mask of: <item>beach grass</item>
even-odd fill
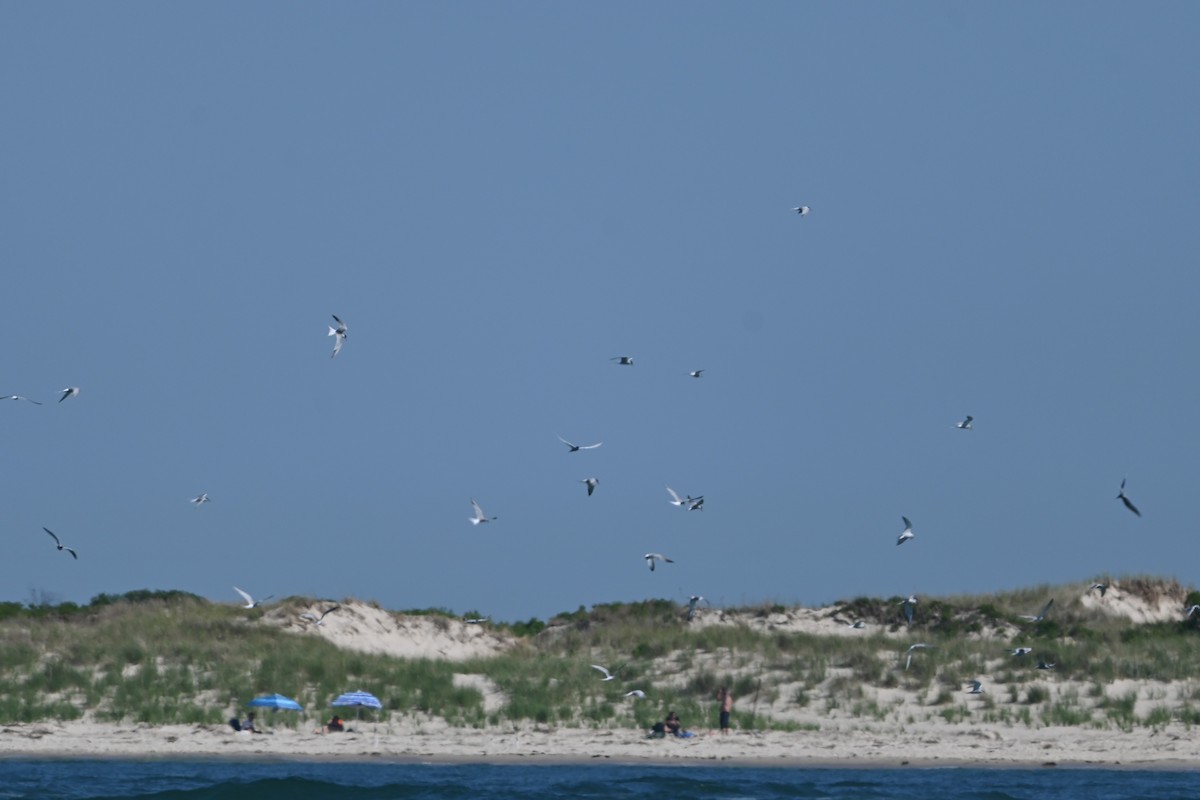
[[[671,709],[692,726],[715,726],[717,689],[728,686],[737,700],[734,723],[743,728],[791,730],[819,727],[823,718],[938,718],[952,725],[976,720],[1028,725],[1162,726],[1172,721],[1200,723],[1200,630],[1192,619],[1134,624],[1080,603],[1086,584],[921,601],[911,629],[898,614],[899,598],[859,598],[837,605],[834,614],[869,621],[863,636],[835,636],[779,630],[770,621],[791,611],[776,604],[705,612],[735,619],[731,624],[689,624],[680,605],[666,600],[610,604],[493,628],[526,643],[493,656],[455,663],[429,659],[402,659],[338,648],[321,637],[295,635],[263,621],[264,610],[217,604],[186,593],[142,590],[119,596],[101,595],[86,606],[0,604],[0,721],[73,720],[89,713],[100,720],[161,724],[217,724],[238,713],[254,695],[278,692],[297,699],[308,712],[269,714],[270,725],[302,726],[327,715],[331,700],[348,689],[371,690],[385,705],[376,718],[419,714],[464,727],[515,724],[598,727],[649,727]],[[1200,599],[1169,582],[1137,577],[1121,582],[1126,592]],[[489,710],[483,690],[456,681],[455,675],[479,675],[504,701]],[[962,681],[990,675],[985,699],[966,703]],[[447,627],[461,624],[448,609],[406,611]],[[1009,653],[1019,643],[1054,663],[1054,670],[1036,670],[1032,660]],[[1054,614],[1034,624],[1022,619],[1055,597]],[[918,641],[930,644],[904,669],[907,646]],[[590,665],[604,664],[618,679],[605,683]],[[624,696],[634,688],[647,692],[647,701]],[[1132,680],[1138,688],[1111,688]],[[288,598],[297,607],[310,601]]]

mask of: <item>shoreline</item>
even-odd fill
[[[222,754],[212,753],[139,755],[135,754],[93,754],[38,752],[0,754],[0,762],[46,762],[69,761],[149,763],[158,762],[197,762],[263,764],[314,763],[318,764],[459,766],[568,766],[665,767],[691,769],[751,768],[756,769],[853,770],[947,769],[1001,770],[1037,770],[1048,769],[1085,771],[1094,770],[1142,772],[1200,772],[1200,763],[1160,760],[1132,763],[1089,761],[1030,762],[1018,761],[1005,762],[946,759],[916,759],[897,762],[879,759],[849,759],[845,761],[825,761],[800,758],[776,759],[733,758],[714,760],[686,760],[674,758],[613,758],[609,756],[580,757],[548,755],[471,757],[443,755],[411,756],[360,755],[354,756],[320,756],[273,754]]]
[[[238,733],[219,725],[134,726],[77,721],[66,723],[19,723],[0,726],[0,760],[237,761],[260,763],[320,763],[533,766],[591,765],[820,769],[1101,769],[1187,772],[1200,771],[1200,736],[1182,726],[1133,730],[935,725],[883,726],[873,729],[718,734],[700,732],[693,739],[649,739],[637,729],[458,729],[407,720],[397,723],[365,723],[356,731],[328,735],[285,727],[265,734]]]

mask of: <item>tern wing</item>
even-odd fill
[[[57,546],[61,544],[61,543],[58,537],[51,531],[47,528],[43,527],[43,530],[52,537]]]
[[[1140,517],[1141,515],[1140,511],[1136,507],[1129,499],[1122,494],[1120,498],[1127,509],[1128,509],[1136,515]]]
[[[238,587],[234,586],[235,591],[241,596],[242,596],[247,603],[253,605],[254,601],[251,595]]]
[[[71,554],[73,558],[77,560],[78,556],[75,550],[69,547],[64,546],[63,549]]]

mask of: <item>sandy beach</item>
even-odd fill
[[[618,762],[708,763],[717,762],[760,765],[853,767],[914,765],[1033,766],[1113,766],[1200,769],[1200,736],[1182,726],[1128,731],[1069,728],[987,727],[931,723],[901,726],[858,725],[839,730],[719,734],[704,729],[691,739],[650,739],[641,730],[520,727],[485,729],[452,729],[432,720],[424,722],[351,722],[351,732],[330,735],[279,727],[265,734],[238,733],[225,726],[132,726],[84,722],[11,724],[0,727],[0,758],[167,758],[212,757],[242,759],[277,758],[468,762],[587,762],[598,758]]]

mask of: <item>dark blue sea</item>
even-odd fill
[[[1135,800],[1195,800],[1200,797],[1200,771],[1180,771],[1084,768],[921,768],[917,767],[857,769],[717,766],[583,765],[476,765],[203,761],[51,760],[0,761],[0,798],[76,799],[81,798],[153,798],[157,800],[212,800],[228,798],[243,800],[463,800],[479,798],[519,798],[523,800],[568,800],[572,798],[638,800],[773,800],[781,798],[844,800]]]

